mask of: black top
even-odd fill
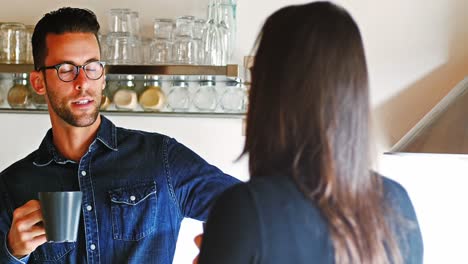
[[[202,249],[200,255],[200,264],[215,263],[231,264],[254,263],[266,263],[270,264],[279,263],[334,263],[334,252],[326,222],[319,209],[313,205],[298,189],[294,183],[288,177],[272,177],[266,178],[254,179],[247,183],[236,185],[221,195],[211,212],[204,235]],[[389,224],[397,234],[397,239],[405,263],[423,263],[423,242],[414,209],[407,193],[401,185],[387,178],[383,178],[383,182],[386,200],[394,211],[393,216],[399,215],[398,221],[395,217],[388,218]],[[401,224],[402,216],[405,224]]]

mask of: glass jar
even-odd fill
[[[33,106],[37,109],[46,110],[48,107],[45,97],[45,95],[40,95],[33,91],[31,93],[31,102]]]
[[[118,80],[110,79],[109,76],[111,75],[107,75],[106,78],[106,83],[105,88],[102,92],[100,108],[100,110],[108,110],[112,103],[112,100],[114,92],[118,90],[120,84],[119,84]]]
[[[128,111],[132,111],[136,109],[138,105],[137,98],[137,94],[135,90],[134,76],[129,75],[125,77],[126,80],[119,81],[119,87],[115,92],[112,101],[114,102],[116,109],[121,110]]]
[[[204,80],[200,82],[200,86],[199,87],[196,91],[193,98],[193,103],[196,108],[201,111],[213,111],[216,109],[217,103],[216,92],[215,87],[215,83],[213,79],[209,80]]]
[[[7,100],[6,100],[8,92],[9,89],[13,86],[14,82],[13,75],[8,73],[1,73],[0,76],[0,107],[3,108],[8,108]]]
[[[183,77],[182,79],[176,80],[174,81],[170,91],[168,95],[168,106],[175,111],[186,111],[189,109],[190,105],[190,93],[188,88],[188,84]]]
[[[236,112],[238,113],[245,112],[247,96],[245,90],[240,83],[233,82],[226,83],[225,91],[222,95],[220,101],[220,105],[224,112]]]
[[[165,106],[166,98],[164,93],[161,88],[161,82],[158,80],[149,80],[144,83],[144,90],[140,94],[139,99],[139,103],[142,108],[146,111],[159,111]]]
[[[31,92],[31,103],[34,107],[34,108],[42,110],[47,110],[48,108],[48,107],[45,95],[41,95],[36,93],[32,87],[30,82],[28,82],[28,86]]]
[[[7,101],[11,108],[18,108],[16,109],[26,108],[30,105],[31,101],[31,91],[28,85],[28,74],[24,73],[19,74],[14,74],[14,82],[13,86],[9,89],[7,97]]]
[[[107,95],[103,94],[101,99],[100,110],[107,110],[112,102],[110,98]]]

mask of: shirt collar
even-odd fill
[[[52,129],[49,129],[41,143],[36,153],[37,153],[36,157],[33,164],[40,167],[49,165],[53,161],[60,164],[71,163],[75,163],[74,161],[64,158],[56,149],[53,143],[53,136]],[[106,147],[114,151],[118,151],[117,144],[117,130],[114,124],[109,120],[105,117],[101,115],[101,123],[97,135],[96,139],[102,143]]]
[[[117,129],[115,125],[108,119],[102,115],[101,116],[101,121],[100,128],[97,135],[97,139],[103,143],[106,147],[112,150],[116,151],[118,150],[117,141]]]

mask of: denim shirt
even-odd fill
[[[69,160],[60,155],[53,144],[51,129],[47,133],[38,150],[12,165],[0,174],[0,263],[172,263],[181,222],[184,217],[205,220],[216,197],[227,188],[237,183],[238,180],[223,173],[183,145],[164,135],[115,127],[109,120],[102,116],[102,121],[96,138],[79,162]],[[51,243],[47,242],[22,259],[15,259],[8,250],[6,240],[12,221],[12,216],[14,209],[37,197],[38,191],[77,191],[83,191],[82,210],[77,242]]]

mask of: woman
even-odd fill
[[[364,51],[359,29],[350,15],[340,7],[327,2],[316,2],[298,6],[288,6],[276,12],[268,18],[262,29],[253,66],[245,148],[243,154],[249,154],[250,182],[238,185],[225,192],[218,200],[209,217],[200,255],[200,264],[213,263],[390,263],[422,263],[423,244],[415,213],[408,195],[402,186],[369,170],[369,123],[368,78]]]

